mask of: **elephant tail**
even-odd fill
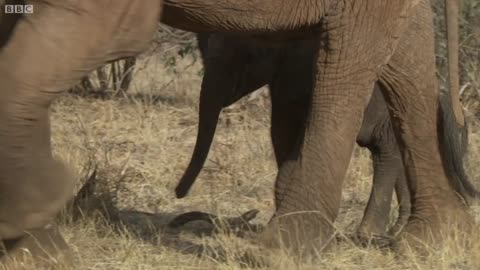
[[[465,124],[465,120],[460,99],[459,60],[459,1],[444,0],[445,2],[445,16],[447,35],[447,44],[448,66],[448,83],[450,90],[450,96],[453,108],[454,115],[458,124],[463,125]]]
[[[223,107],[223,104],[218,102],[218,100],[202,93],[200,100],[199,117],[199,126],[194,151],[188,166],[177,186],[175,189],[176,197],[181,198],[185,197],[199,174],[206,160],[214,137],[220,113]]]
[[[466,122],[463,126],[458,124],[454,113],[451,101],[451,94],[447,91],[441,95],[440,100],[441,127],[440,138],[442,158],[447,174],[452,181],[452,184],[457,192],[464,198],[471,197],[476,199],[480,199],[480,191],[478,191],[470,180],[465,170],[464,157],[468,149],[468,126]]]
[[[445,0],[445,11],[447,35],[448,69],[448,78],[449,90],[445,91],[440,97],[440,104],[439,108],[440,118],[440,138],[442,159],[448,176],[452,180],[452,184],[455,189],[465,200],[467,197],[480,198],[480,193],[471,182],[465,170],[464,157],[467,151],[468,143],[468,127],[464,116],[459,94],[459,89],[458,50],[459,52],[458,22],[459,18],[458,13],[458,3],[454,1]]]

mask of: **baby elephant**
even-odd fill
[[[232,104],[242,97],[265,85],[269,86],[272,106],[271,125],[271,137],[278,167],[289,158],[295,159],[302,139],[312,92],[312,82],[311,73],[316,46],[313,40],[297,41],[275,46],[263,44],[252,38],[225,34],[198,34],[198,40],[205,68],[201,89],[199,120],[199,130],[193,155],[188,167],[176,189],[177,198],[184,197],[198,175],[207,157],[214,135],[220,112],[223,108]],[[379,85],[377,84],[365,113],[361,129],[357,137],[358,144],[369,149],[372,155],[374,170],[373,188],[358,233],[362,235],[384,235],[388,227],[392,195],[394,187],[400,206],[399,218],[395,224],[388,233],[394,236],[406,223],[410,213],[410,199],[405,177],[403,164],[392,127],[389,114]]]

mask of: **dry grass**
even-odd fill
[[[181,235],[165,229],[165,224],[177,213],[192,210],[200,210],[232,216],[254,208],[261,210],[258,222],[264,223],[272,213],[272,187],[276,172],[269,136],[269,108],[262,99],[244,100],[223,113],[213,147],[207,163],[188,198],[180,200],[174,199],[173,188],[186,166],[193,148],[196,132],[197,99],[199,90],[198,63],[180,74],[171,75],[153,58],[148,58],[148,67],[136,76],[134,95],[125,99],[99,101],[66,96],[56,102],[52,110],[53,137],[55,152],[74,167],[80,176],[86,176],[89,172],[85,170],[94,162],[98,167],[98,180],[122,188],[110,191],[122,213],[122,218],[129,226],[119,231],[112,228],[100,219],[89,216],[76,223],[64,222],[62,229],[79,261],[74,269],[239,269],[239,265],[232,260],[219,263],[210,252],[198,257],[199,247],[223,247],[231,258],[235,252],[244,247],[241,240],[226,236],[204,237],[195,236],[195,225],[187,227]],[[480,265],[480,235],[473,235],[474,243],[466,248],[464,236],[459,235],[427,259],[398,260],[391,254],[372,249],[363,249],[347,243],[340,246],[332,253],[323,255],[318,261],[299,265],[287,257],[279,256],[272,269],[377,269],[478,269]],[[349,169],[341,212],[337,225],[341,234],[355,230],[362,215],[370,189],[372,171],[366,150],[356,149]],[[480,180],[480,171],[474,163],[479,160],[480,130],[477,123],[471,128],[471,175]],[[164,89],[159,88],[172,77],[176,79]],[[154,213],[153,217],[129,209]]]
[[[187,164],[195,142],[201,63],[192,63],[192,58],[177,59],[176,72],[164,67],[164,57],[154,56],[141,59],[134,78],[132,94],[124,99],[99,100],[65,96],[56,101],[52,109],[53,142],[56,155],[67,161],[79,176],[79,184],[91,172],[92,164],[98,167],[97,179],[108,187],[101,195],[112,200],[121,211],[120,216],[126,225],[122,228],[114,228],[101,219],[91,214],[75,222],[69,222],[67,217],[61,220],[61,228],[77,259],[74,269],[230,269],[240,269],[240,265],[232,259],[235,253],[245,247],[245,243],[239,239],[222,235],[201,237],[196,234],[202,231],[208,234],[208,228],[197,223],[180,232],[166,229],[165,225],[175,214],[192,210],[201,210],[233,217],[253,208],[261,210],[257,222],[264,223],[273,212],[273,183],[276,171],[269,135],[269,105],[264,99],[243,100],[223,113],[208,161],[189,196],[181,200],[175,199],[173,189]],[[469,235],[454,235],[429,257],[421,259],[414,257],[399,259],[391,253],[368,248],[361,248],[349,243],[342,244],[329,254],[323,254],[317,261],[299,264],[279,253],[270,269],[480,269],[480,232]],[[356,147],[348,172],[340,215],[336,225],[340,233],[348,233],[354,230],[359,222],[370,191],[372,171],[368,153]],[[472,120],[470,134],[469,173],[480,187],[480,168],[476,165],[480,159],[480,122]],[[218,261],[211,250],[219,247],[227,252],[227,261]],[[477,69],[468,73],[472,85],[479,85]],[[469,109],[476,113],[478,103],[470,102]],[[480,210],[477,206],[474,211],[480,225]],[[34,267],[25,265],[25,269],[39,269]],[[56,265],[55,269],[67,268]]]

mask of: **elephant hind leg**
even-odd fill
[[[382,84],[386,86],[384,91],[403,157],[409,189],[412,197],[412,213],[407,224],[400,237],[421,250],[424,243],[441,241],[445,234],[445,230],[451,230],[442,225],[453,224],[469,227],[472,220],[467,211],[467,207],[452,188],[450,181],[445,171],[441,157],[438,130],[439,117],[438,112],[439,97],[435,72],[434,43],[431,8],[427,0],[418,6],[418,13],[413,15],[413,20],[408,31],[403,34],[401,42],[381,75]]]
[[[395,191],[399,209],[398,212],[398,217],[394,225],[389,229],[388,234],[391,236],[395,236],[399,234],[403,228],[407,223],[411,213],[411,200],[407,182],[405,175],[405,170],[402,168],[398,177],[395,184]]]
[[[361,146],[367,147],[372,154],[374,172],[372,189],[368,203],[361,223],[358,230],[358,236],[363,237],[369,237],[373,235],[384,235],[390,220],[390,214],[392,195],[397,178],[401,173],[404,168],[391,122],[384,98],[381,92],[381,85],[377,84],[369,104],[365,112],[361,130],[357,136],[357,143]]]
[[[372,153],[374,162],[374,180],[371,193],[369,199],[362,221],[358,229],[358,234],[366,236],[371,235],[385,235],[390,219],[390,214],[392,198],[396,177],[400,172],[403,169],[401,165],[402,164],[401,157],[392,155],[391,153],[376,153]]]

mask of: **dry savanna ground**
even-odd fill
[[[186,211],[199,210],[226,216],[236,216],[250,209],[260,209],[256,223],[266,223],[273,210],[273,182],[277,173],[269,135],[269,101],[265,96],[247,97],[223,112],[208,161],[189,195],[183,199],[175,199],[173,190],[187,164],[195,143],[200,82],[201,64],[190,55],[182,58],[176,57],[175,66],[165,64],[165,55],[176,50],[175,46],[163,47],[162,53],[140,57],[128,96],[103,100],[67,95],[56,101],[51,109],[54,151],[57,156],[65,160],[78,174],[78,188],[96,170],[97,189],[93,198],[87,199],[83,217],[72,222],[71,211],[58,218],[61,229],[72,248],[76,261],[73,269],[143,269],[240,269],[241,265],[233,257],[247,245],[243,239],[223,234],[210,234],[211,226],[197,221],[179,231],[168,229],[164,226],[175,215]],[[467,235],[454,234],[440,247],[424,258],[410,257],[399,259],[392,253],[367,247],[362,248],[348,242],[342,243],[331,252],[321,255],[316,261],[299,263],[279,253],[270,269],[480,269],[480,232]],[[369,152],[356,147],[345,182],[340,216],[336,223],[340,235],[355,231],[362,216],[371,187],[372,171]],[[468,171],[476,185],[480,188],[480,169],[477,165],[480,159],[480,121],[470,116],[470,146],[468,156]],[[471,68],[463,84],[469,86],[464,95],[474,96],[465,103],[471,115],[480,112],[477,93],[480,80],[478,70]],[[123,225],[114,227],[93,210],[103,201],[109,207],[115,207]],[[472,210],[480,226],[480,212],[476,206]],[[216,249],[226,253],[222,260],[215,256]],[[72,269],[58,264],[54,269]],[[39,269],[27,264],[25,269]],[[397,212],[394,206],[392,216]]]

